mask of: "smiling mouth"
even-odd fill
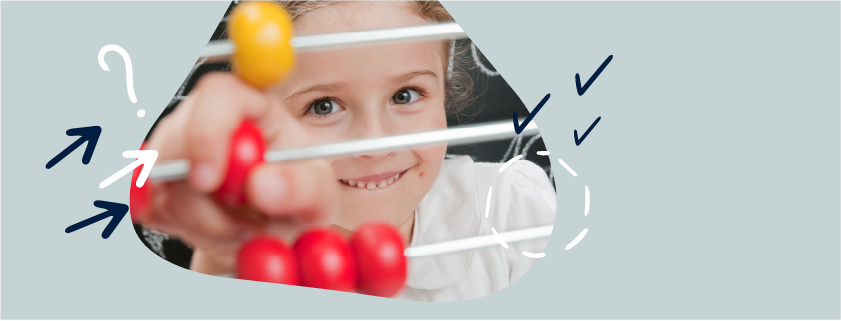
[[[371,179],[367,177],[358,180],[346,179],[341,179],[339,180],[343,185],[359,189],[376,190],[380,189],[384,189],[400,180],[405,174],[409,169],[405,170],[405,171],[397,173],[392,176],[388,176],[384,178],[375,179]],[[381,176],[380,174],[375,176]]]

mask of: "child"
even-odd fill
[[[474,163],[469,157],[445,160],[446,146],[375,153],[362,153],[345,158],[259,164],[251,173],[246,187],[249,206],[232,210],[218,204],[210,193],[219,187],[225,172],[230,136],[244,118],[254,121],[261,128],[269,150],[446,128],[446,117],[457,113],[465,97],[470,97],[464,71],[456,67],[451,69],[451,40],[387,44],[299,54],[294,72],[283,82],[265,92],[254,89],[232,75],[212,74],[203,77],[179,108],[162,120],[145,147],[159,152],[159,160],[186,158],[193,164],[187,181],[155,185],[151,212],[142,219],[144,224],[176,236],[195,248],[190,269],[207,274],[232,274],[236,252],[243,242],[264,231],[291,242],[306,228],[327,223],[347,235],[363,222],[389,222],[396,227],[409,247],[489,234],[492,228],[502,232],[553,224],[556,204],[554,190],[542,169],[524,159],[499,172],[501,164]],[[428,301],[452,301],[476,298],[498,291],[521,277],[535,261],[521,252],[541,253],[546,239],[512,244],[509,249],[495,246],[436,256],[409,258],[407,283],[397,298]],[[293,18],[296,35],[384,29],[453,21],[439,2],[337,2],[281,2]],[[493,191],[487,219],[484,212],[490,187]]]

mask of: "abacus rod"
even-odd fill
[[[318,158],[346,156],[364,152],[389,151],[440,144],[445,142],[449,145],[468,144],[513,137],[518,135],[513,130],[511,121],[499,121],[475,125],[463,126],[439,130],[360,140],[356,140],[306,147],[269,151],[264,156],[265,161],[286,161]],[[149,176],[150,179],[162,182],[184,179],[189,171],[189,161],[181,159],[170,161],[162,161],[154,166]],[[538,134],[537,124],[532,120],[520,134],[526,136]]]
[[[293,37],[290,43],[297,52],[302,52],[326,50],[355,46],[428,40],[458,39],[468,37],[457,23],[443,23],[439,24],[367,31],[345,32]],[[207,59],[213,61],[224,60],[234,52],[235,46],[227,40],[216,40],[208,43],[199,59]]]
[[[487,235],[456,240],[426,245],[410,247],[404,250],[404,256],[409,257],[417,257],[438,255],[485,247],[496,245],[501,245],[495,234]],[[551,235],[554,225],[547,225],[538,227],[498,233],[499,238],[507,244],[548,237]]]
[[[409,257],[418,257],[439,255],[491,246],[500,244],[495,235],[480,236],[432,244],[419,246],[409,247],[404,250],[404,256]],[[551,235],[554,225],[546,225],[538,227],[498,233],[499,237],[507,244],[549,237]],[[228,274],[216,275],[218,276],[234,278],[234,275]]]

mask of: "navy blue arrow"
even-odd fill
[[[588,89],[613,58],[613,55],[610,55],[601,65],[593,75],[588,80],[583,87],[581,86],[580,77],[578,73],[575,74],[576,88],[579,96],[582,96]]]
[[[519,120],[517,113],[513,111],[513,121],[515,132],[519,135],[527,126],[534,117],[548,100],[550,98],[550,94],[547,94],[540,102],[535,108],[525,119],[522,124],[518,124]]]
[[[94,151],[102,130],[100,126],[92,126],[86,127],[69,129],[65,132],[67,136],[82,136],[49,161],[46,165],[46,169],[50,169],[72,152],[79,147],[86,141],[88,142],[82,158],[82,163],[86,165],[90,162]]]
[[[70,226],[65,229],[65,233],[71,233],[109,217],[113,217],[102,233],[102,238],[105,239],[109,238],[110,236],[122,220],[129,209],[128,205],[98,200],[93,203],[94,205],[99,208],[105,209],[106,211],[77,223]]]

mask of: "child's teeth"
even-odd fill
[[[343,182],[348,184],[349,186],[354,187],[371,190],[379,189],[383,189],[387,187],[394,182],[400,178],[400,173],[383,180],[371,182],[366,182],[358,181],[347,179],[339,179]]]

